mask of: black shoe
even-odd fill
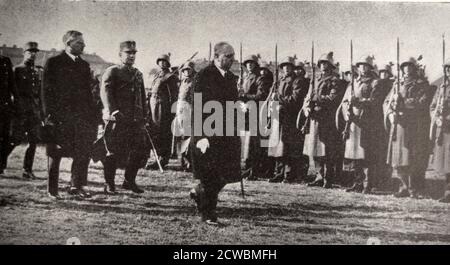
[[[69,191],[68,192],[69,194],[74,196],[78,198],[90,198],[91,196],[91,194],[82,187],[78,188],[74,187],[70,187]]]
[[[417,199],[424,199],[425,197],[425,196],[416,191],[410,191],[410,198]]]
[[[270,179],[269,180],[270,183],[279,183],[283,181],[284,177],[282,175],[278,175]]]
[[[308,185],[306,186],[311,187],[323,187],[324,185],[324,180],[322,179],[318,179],[312,182],[306,184]]]
[[[56,193],[52,193],[48,192],[47,194],[50,199],[55,200],[59,200],[62,198]]]
[[[410,195],[409,191],[406,189],[401,189],[397,192],[393,194],[395,195],[392,195],[397,198],[402,198],[409,197]]]
[[[107,195],[115,195],[116,193],[115,185],[113,185],[105,184],[104,189],[104,193]]]
[[[147,165],[145,167],[146,170],[159,170],[159,167],[157,162],[155,161],[151,163],[147,163]],[[162,168],[165,169],[165,167],[166,167],[168,163],[166,162],[167,163],[160,162]]]
[[[33,173],[34,172],[30,171],[24,170],[23,175],[22,173],[22,177],[26,179],[33,180],[37,178]]]
[[[219,224],[216,212],[213,210],[201,215],[202,216],[202,221],[206,223],[208,225],[215,226],[219,226]]]
[[[132,191],[134,193],[144,193],[144,190],[140,189],[137,185],[136,183],[132,183],[125,181],[124,181],[122,185],[122,187],[123,189]]]
[[[355,183],[353,186],[345,190],[347,192],[354,192],[359,193],[363,192],[364,188],[362,183]]]

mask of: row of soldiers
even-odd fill
[[[147,162],[150,146],[158,156],[153,164],[147,164],[147,168],[166,167],[170,157],[172,141],[171,124],[174,118],[181,120],[183,115],[190,115],[182,105],[194,105],[193,92],[202,93],[203,100],[240,101],[243,112],[248,110],[250,101],[267,101],[266,108],[268,113],[274,101],[278,103],[279,119],[273,121],[268,139],[269,148],[262,148],[260,143],[265,137],[244,134],[243,141],[231,137],[211,138],[212,144],[207,137],[180,138],[186,167],[193,163],[194,174],[199,176],[202,183],[190,194],[200,208],[206,207],[205,219],[215,219],[212,209],[217,202],[217,194],[227,182],[207,177],[212,172],[217,175],[233,174],[235,179],[246,177],[252,180],[268,173],[272,182],[292,182],[307,175],[310,157],[315,163],[315,179],[308,185],[331,188],[343,167],[355,175],[354,184],[348,191],[371,192],[381,181],[383,175],[391,174],[385,165],[389,164],[402,182],[396,197],[421,197],[424,187],[425,172],[430,151],[429,139],[430,113],[441,113],[433,122],[439,123],[433,142],[436,171],[446,175],[449,182],[449,92],[444,83],[435,94],[414,58],[401,63],[402,77],[394,82],[388,68],[375,73],[372,56],[365,56],[356,62],[357,73],[351,71],[349,81],[338,77],[332,53],[322,55],[317,63],[318,73],[307,78],[304,65],[297,63],[290,56],[281,62],[273,75],[268,64],[259,62],[257,56],[251,56],[241,63],[249,72],[239,80],[229,70],[234,60],[234,50],[228,43],[219,43],[215,46],[213,63],[196,75],[193,62],[187,62],[176,72],[170,71],[170,59],[168,55],[159,56],[156,62],[160,70],[152,77],[150,88],[146,91],[142,73],[133,66],[137,51],[135,41],[121,42],[119,49],[120,64],[107,69],[101,79],[99,92],[102,111],[102,137],[96,140],[98,104],[93,100],[92,79],[89,64],[80,57],[85,46],[82,32],[68,31],[63,37],[65,49],[62,53],[48,60],[42,72],[42,86],[39,79],[40,70],[33,65],[38,48],[35,42],[27,42],[24,52],[24,63],[13,69],[9,59],[1,56],[1,133],[1,171],[5,170],[8,155],[16,144],[9,137],[11,117],[20,116],[21,126],[30,143],[24,159],[24,178],[34,178],[32,163],[36,145],[38,128],[42,129],[41,138],[46,143],[49,166],[48,195],[58,200],[59,165],[62,157],[73,157],[70,194],[82,198],[91,196],[86,189],[88,166],[93,153],[92,143],[103,148],[99,159],[104,163],[105,193],[116,193],[114,177],[118,167],[125,167],[125,179],[121,187],[142,194],[135,181],[138,170]],[[242,145],[245,163],[242,173],[231,173],[242,156],[235,144]],[[170,108],[175,101],[179,106],[174,116]],[[225,161],[230,163],[230,171],[223,170]],[[444,66],[447,75],[450,70],[450,66],[448,62]],[[449,201],[448,191],[442,201]],[[216,162],[206,162],[208,157]],[[257,110],[264,115],[266,110]]]
[[[429,156],[433,152],[434,168],[437,174],[446,175],[447,185],[445,196],[440,201],[449,202],[450,198],[450,162],[449,158],[450,146],[448,140],[450,130],[449,93],[446,81],[437,89],[429,84],[424,75],[423,69],[416,59],[412,57],[400,64],[401,77],[394,80],[390,64],[376,72],[372,56],[363,56],[355,63],[355,70],[346,72],[342,80],[337,73],[332,51],[321,56],[317,63],[318,75],[313,74],[312,80],[306,77],[304,65],[295,62],[293,57],[286,57],[278,66],[282,71],[280,81],[273,86],[269,85],[271,78],[264,78],[265,64],[258,68],[257,56],[251,56],[243,62],[248,71],[243,83],[241,100],[245,101],[262,95],[267,96],[268,102],[277,102],[280,119],[272,124],[268,148],[262,148],[259,142],[265,139],[260,136],[250,136],[251,140],[243,141],[244,155],[247,155],[245,176],[251,179],[263,176],[267,171],[267,165],[275,162],[270,182],[285,182],[308,181],[307,177],[311,158],[315,167],[315,179],[306,185],[331,188],[333,182],[338,182],[343,170],[353,174],[353,185],[346,191],[351,192],[373,193],[379,190],[389,189],[387,180],[390,176],[399,177],[400,186],[394,197],[404,197],[421,198],[425,196],[425,172],[428,166]],[[450,59],[443,65],[446,77],[450,70]],[[264,115],[268,112],[264,108],[260,113]],[[430,131],[430,126],[440,129]]]

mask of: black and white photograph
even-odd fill
[[[450,3],[409,1],[200,1],[0,0],[0,245],[105,245],[260,246],[259,250],[239,252],[219,250],[214,254],[179,250],[170,254],[170,261],[201,262],[214,259],[242,259],[241,254],[253,261],[282,258],[273,245],[450,245]]]

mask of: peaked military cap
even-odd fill
[[[32,41],[25,43],[25,44],[23,49],[25,53],[25,51],[39,52],[37,51],[39,51],[38,47],[38,43],[37,42],[33,42]]]
[[[130,51],[137,52],[136,46],[136,42],[131,40],[127,40],[129,41],[124,41],[120,43],[120,51]]]
[[[156,64],[158,64],[160,60],[163,60],[169,63],[169,68],[170,66],[170,56],[166,54],[163,54],[159,56],[158,57],[156,61]]]
[[[288,64],[292,65],[293,68],[294,66],[294,58],[290,56],[288,56],[284,58],[281,62],[279,66],[279,68],[283,68],[284,66]]]
[[[257,65],[258,63],[258,57],[255,55],[250,55],[246,57],[243,62],[243,65],[245,65],[249,62],[252,61],[256,63]]]

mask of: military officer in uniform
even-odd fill
[[[84,49],[85,45],[82,33],[71,29],[62,38],[66,49],[58,55],[48,59],[44,68],[41,96],[45,120],[47,151],[49,159],[48,195],[54,199],[59,199],[58,190],[59,169],[61,157],[69,157],[73,158],[71,170],[71,185],[69,193],[79,198],[85,198],[90,197],[89,192],[82,187],[87,183],[87,178],[91,147],[95,139],[97,126],[95,105],[91,91],[91,73],[89,64],[80,57]]]
[[[3,175],[4,171],[7,166],[7,159],[9,154],[12,150],[14,146],[10,141],[10,133],[11,119],[14,115],[18,115],[18,113],[20,106],[18,101],[17,94],[11,60],[7,57],[0,55],[0,175]]]
[[[432,129],[430,132],[431,139],[434,146],[433,155],[434,153],[434,162],[433,167],[436,172],[441,175],[444,175],[446,179],[446,184],[444,196],[439,201],[441,202],[450,203],[450,87],[448,78],[450,75],[450,59],[447,59],[444,65],[444,69],[447,78],[436,92],[433,98],[433,100],[430,106],[430,115],[432,118]]]
[[[100,95],[103,106],[103,118],[105,121],[104,138],[108,153],[103,161],[104,167],[104,172],[106,184],[104,190],[106,194],[115,194],[115,175],[117,167],[125,167],[125,179],[121,187],[136,193],[143,193],[144,191],[138,187],[135,181],[139,168],[145,165],[147,151],[148,141],[144,126],[145,126],[145,116],[147,112],[145,98],[145,91],[142,73],[137,69],[133,67],[135,61],[137,49],[135,41],[129,41],[121,42],[119,55],[121,64],[108,67],[102,77],[102,81],[100,91]]]
[[[25,134],[29,145],[25,152],[23,167],[23,172],[22,176],[27,179],[34,179],[36,178],[33,172],[33,165],[36,148],[38,141],[38,132],[42,118],[42,106],[40,97],[41,77],[42,74],[41,69],[35,66],[36,53],[39,52],[38,43],[34,42],[26,42],[24,49],[24,58],[23,63],[14,68],[16,86],[18,93],[18,98],[21,103],[21,108],[22,117],[20,120],[20,128],[16,128]]]
[[[305,139],[303,153],[304,154],[314,159],[316,173],[316,177],[314,181],[308,184],[308,186],[321,186],[325,188],[331,188],[333,179],[336,177],[336,168],[340,165],[336,162],[340,160],[341,139],[335,125],[335,114],[338,106],[341,101],[343,93],[343,81],[339,79],[338,75],[334,73],[335,67],[332,52],[322,55],[319,59],[317,64],[320,70],[320,75],[315,83],[315,87],[311,86],[306,97],[301,111],[306,118],[302,126],[305,135]]]
[[[374,181],[378,174],[377,170],[383,167],[386,160],[382,159],[384,150],[378,143],[384,133],[383,116],[382,107],[384,96],[378,85],[378,77],[374,71],[373,60],[373,56],[364,56],[355,63],[358,70],[358,78],[354,79],[353,90],[351,81],[349,83],[342,102],[337,111],[337,124],[338,130],[342,131],[344,146],[344,168],[353,173],[354,177],[354,185],[345,191],[349,192],[359,192],[370,193],[375,184]],[[367,178],[367,186],[363,185]]]
[[[242,142],[243,159],[244,161],[243,177],[253,181],[262,175],[261,166],[262,150],[258,133],[258,116],[256,116],[256,120],[250,120],[251,116],[250,113],[259,113],[258,106],[260,101],[264,101],[268,95],[271,84],[268,84],[260,75],[258,60],[257,55],[250,55],[243,61],[243,65],[247,70],[247,74],[243,77],[242,87],[239,87],[239,100],[242,101],[241,107],[245,115],[245,127],[242,131],[243,135],[241,136]]]
[[[421,198],[424,187],[425,173],[428,163],[430,142],[429,144],[429,131],[430,119],[429,115],[430,95],[430,86],[427,80],[419,77],[417,60],[412,57],[408,60],[403,62],[400,66],[403,76],[400,80],[400,86],[396,94],[397,80],[394,84],[383,105],[385,119],[389,129],[389,137],[387,158],[387,162],[394,170],[401,183],[398,192],[393,195],[396,197],[404,197]]]
[[[294,70],[294,59],[289,56],[283,60],[279,66],[283,73],[278,85],[277,83],[271,100],[278,101],[279,109],[279,121],[274,121],[272,125],[272,130],[269,141],[268,155],[275,158],[276,162],[273,178],[268,181],[273,182],[283,182],[288,183],[296,181],[298,177],[304,178],[306,174],[303,168],[307,168],[307,162],[302,153],[304,140],[300,131],[296,127],[297,116],[301,108],[303,102],[308,91],[309,80],[295,75]]]
[[[218,224],[216,210],[218,198],[218,194],[227,183],[237,182],[241,180],[240,165],[241,144],[236,125],[227,123],[226,110],[227,101],[236,103],[238,99],[237,78],[230,70],[235,55],[233,47],[229,44],[225,42],[219,42],[214,47],[214,59],[212,63],[200,71],[195,78],[193,91],[194,93],[192,124],[193,136],[191,142],[194,178],[199,179],[200,183],[193,188],[190,193],[191,198],[195,200],[203,221],[214,226]],[[206,120],[211,116],[206,113],[195,115],[196,104],[203,109],[204,105],[210,102],[218,103],[222,106],[223,112],[223,123],[222,130],[212,133],[204,130],[203,126]],[[234,135],[227,135],[227,131],[231,131]],[[201,96],[201,100],[197,97]]]
[[[157,152],[160,157],[156,158],[160,160],[161,166],[165,167],[169,163],[172,139],[172,133],[171,126],[174,116],[171,111],[172,107],[172,104],[176,102],[178,98],[178,77],[170,71],[170,57],[164,53],[156,59],[156,63],[160,69],[151,79],[150,90],[147,96],[149,107],[149,120],[153,138]],[[158,165],[156,161],[152,164],[147,164],[146,169],[157,169]]]

